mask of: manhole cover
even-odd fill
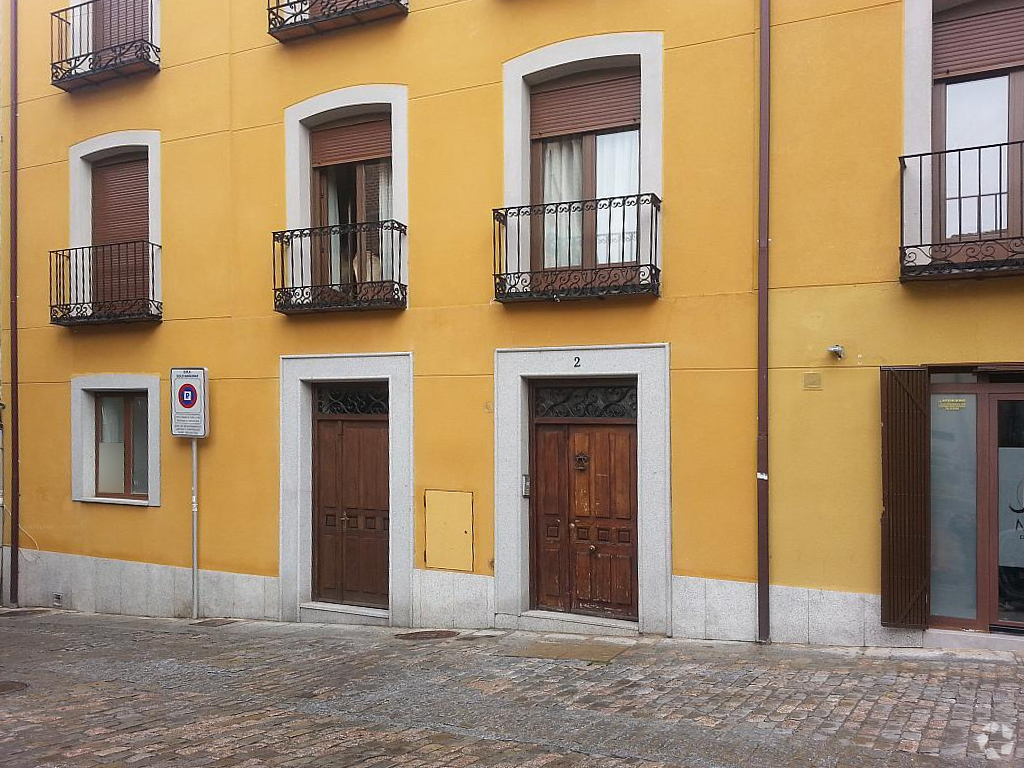
[[[25,690],[28,688],[28,684],[18,681],[8,681],[0,680],[0,695],[4,694],[17,692]]]
[[[212,618],[214,619],[209,619],[192,622],[192,626],[211,627],[217,627],[236,623],[240,620],[235,619],[221,618]]]
[[[398,634],[395,637],[399,639],[411,641],[447,639],[453,637],[457,637],[460,633],[456,631],[446,630],[426,630],[422,631],[417,631]]]
[[[13,609],[6,611],[0,612],[0,617],[9,617],[30,616],[40,614],[49,613],[46,609],[37,608],[33,609],[29,609]]]

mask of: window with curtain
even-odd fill
[[[638,69],[627,68],[577,74],[534,87],[531,93],[531,170],[533,206],[537,206],[533,228],[533,260],[535,269],[587,268],[636,262],[638,241],[638,206],[630,199],[640,194],[640,77]]]
[[[392,174],[390,120],[377,118],[327,127],[313,132],[311,145],[313,170],[312,249],[314,283],[320,285],[338,285],[393,280],[394,239],[388,225],[392,218]]]
[[[146,498],[148,494],[148,428],[147,395],[143,393],[101,394],[95,397],[96,409],[96,495],[123,498]]]

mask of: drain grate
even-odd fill
[[[18,681],[0,680],[0,695],[18,692],[26,690],[28,688],[28,684]]]
[[[431,640],[447,639],[457,637],[460,633],[456,631],[448,630],[424,630],[420,631],[409,632],[395,635],[397,639],[410,641]]]
[[[10,617],[29,616],[48,613],[48,609],[34,608],[19,608],[0,612],[0,618],[5,617]]]
[[[220,618],[212,618],[193,622],[192,621],[192,626],[210,627],[217,627],[237,623],[241,620],[236,619]]]

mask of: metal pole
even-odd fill
[[[192,619],[198,619],[198,592],[199,588],[198,571],[198,503],[197,496],[198,482],[197,439],[193,438],[191,442],[192,456],[192,495],[191,499],[192,521]]]

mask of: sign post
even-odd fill
[[[198,569],[198,440],[209,436],[208,373],[206,368],[172,368],[170,373],[171,393],[171,436],[191,438],[192,468],[192,493],[191,500],[192,522],[192,619],[198,618],[198,599],[199,594]]]

